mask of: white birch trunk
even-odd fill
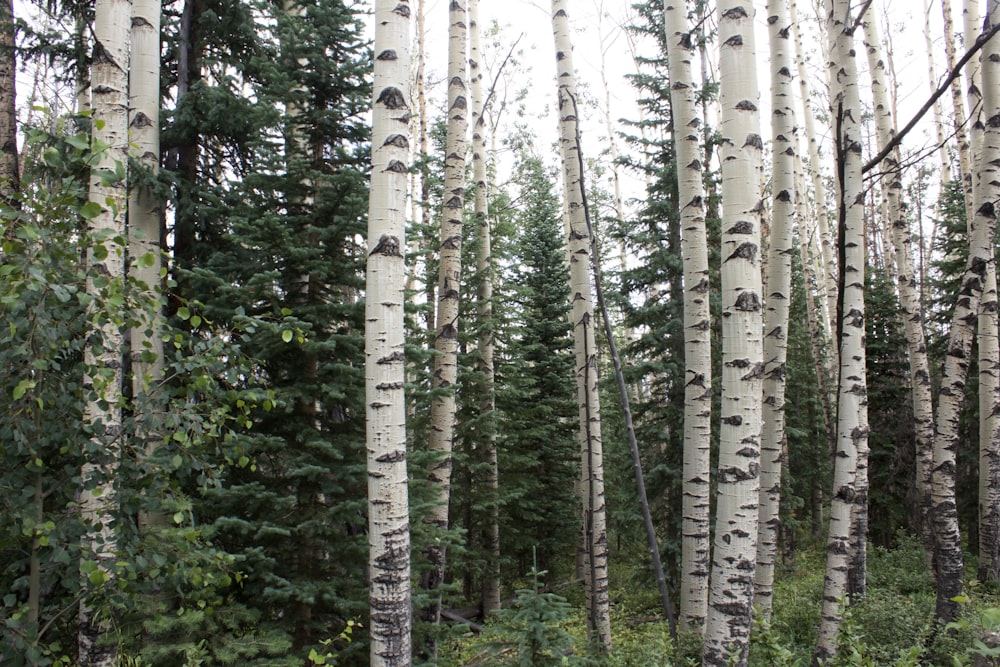
[[[495,413],[494,372],[493,282],[491,247],[491,234],[488,206],[489,187],[487,169],[488,152],[483,89],[483,73],[480,65],[481,51],[481,35],[479,25],[479,0],[469,0],[470,70],[473,134],[473,173],[475,197],[474,215],[479,245],[477,249],[477,272],[479,276],[477,307],[480,331],[477,345],[479,354],[478,366],[484,382],[485,395],[481,404],[482,413],[486,417],[485,440],[487,470],[487,489],[490,494],[487,525],[484,531],[485,548],[489,558],[482,593],[482,610],[485,617],[499,610],[501,605],[499,508],[498,504],[499,478]]]
[[[996,267],[994,263],[988,263],[978,321],[979,409],[979,556],[978,577],[980,581],[995,581],[1000,579],[1000,479],[1000,444],[998,430],[1000,426],[1000,336],[998,332],[997,291]],[[966,67],[966,86],[968,106],[971,114],[972,187],[974,203],[980,200],[982,184],[978,167],[981,163],[985,128],[983,121],[981,69],[977,60],[973,58]],[[965,48],[971,47],[979,32],[982,18],[977,0],[964,0],[963,9]]]
[[[437,503],[429,513],[429,522],[442,531],[447,531],[449,509],[456,402],[459,303],[462,267],[461,263],[468,125],[467,74],[467,14],[465,0],[451,0],[449,13],[448,111],[443,205],[440,236],[437,323],[434,345],[437,352],[433,365],[432,389],[441,392],[431,403],[429,450],[437,456],[430,473],[430,479],[437,492]],[[446,551],[442,543],[434,543],[426,550],[433,568],[424,586],[439,598],[437,590],[443,581],[446,563]],[[439,622],[440,599],[432,603],[432,621]]]
[[[108,184],[97,173],[107,170],[113,173],[127,165],[128,139],[128,102],[129,36],[132,12],[130,0],[98,0],[95,10],[91,79],[93,86],[93,141],[110,147],[101,153],[90,180],[88,201],[101,209],[90,221],[91,242],[87,255],[87,291],[97,302],[91,307],[101,312],[93,333],[100,339],[100,347],[88,346],[85,351],[86,374],[83,382],[87,396],[83,420],[92,430],[91,440],[81,472],[80,512],[88,531],[83,538],[81,558],[81,579],[84,592],[79,608],[78,657],[80,667],[112,667],[118,660],[114,619],[105,614],[97,617],[92,602],[97,589],[114,590],[117,537],[113,525],[118,511],[115,479],[122,450],[122,371],[124,337],[118,321],[124,320],[124,313],[109,303],[109,297],[123,286],[127,248],[125,222],[127,191],[125,178]],[[88,564],[96,563],[96,570],[90,571]]]
[[[947,184],[951,179],[951,171],[945,135],[943,114],[940,100],[936,100],[933,105],[933,113],[941,172],[941,179],[943,184]],[[929,0],[923,0],[923,14],[925,18],[923,34],[924,34],[927,63],[927,75],[931,93],[936,88],[938,79],[935,70],[934,53],[935,49],[931,32]]]
[[[566,0],[553,0],[551,7],[556,57],[560,126],[560,150],[563,167],[569,235],[567,248],[570,264],[571,319],[574,332],[582,453],[582,494],[584,498],[585,569],[588,630],[592,642],[599,651],[608,652],[612,647],[608,577],[608,551],[597,361],[593,296],[591,282],[591,246],[585,208],[585,202],[575,77]]]
[[[790,2],[790,17],[796,45],[796,60],[808,154],[808,167],[815,199],[816,223],[820,246],[823,269],[822,291],[826,298],[823,307],[825,336],[829,343],[826,365],[828,379],[836,375],[838,349],[834,340],[834,321],[837,312],[838,294],[838,264],[834,246],[834,240],[830,230],[826,188],[821,168],[822,158],[813,110],[810,101],[812,95],[809,89],[810,78],[806,69],[805,52],[802,44],[801,25],[798,19],[796,0]]]
[[[762,203],[760,193],[762,150],[752,2],[737,0],[719,2],[719,13],[722,192],[722,277],[723,341],[722,399],[717,492],[717,512],[708,621],[704,641],[704,665],[746,665],[753,603],[758,518],[763,362],[760,244]]]
[[[701,127],[696,98],[698,87],[692,76],[691,63],[695,55],[684,1],[664,0],[664,18],[667,41],[679,195],[681,203],[681,223],[684,278],[685,381],[681,581],[680,590],[680,620],[687,630],[702,633],[707,618],[710,563],[710,458],[712,384],[709,298],[709,272],[703,184],[702,180]]]
[[[959,154],[960,176],[965,197],[966,217],[970,230],[974,214],[975,204],[973,200],[973,167],[971,162],[970,143],[966,127],[967,119],[961,81],[957,76],[952,82],[950,87],[954,112],[953,121],[955,136],[957,141]],[[957,61],[956,55],[954,25],[950,0],[941,0],[941,5],[943,17],[945,50],[947,71],[953,71]]]
[[[771,237],[767,261],[769,272],[764,315],[764,351],[763,428],[761,438],[760,506],[755,587],[755,603],[763,616],[768,617],[771,611],[777,544],[780,524],[779,509],[785,428],[784,420],[788,322],[791,293],[792,232],[796,211],[797,194],[795,188],[796,150],[795,102],[792,86],[791,29],[787,0],[768,0],[771,79],[773,195]]]
[[[410,538],[406,459],[405,361],[404,352],[405,219],[409,145],[409,47],[410,7],[407,0],[375,0],[375,19],[372,154],[372,178],[370,196],[365,312],[366,324],[366,400],[369,542],[371,667],[403,667],[411,665]]]
[[[918,278],[914,270],[912,233],[902,203],[903,186],[901,156],[897,147],[881,164],[878,170],[885,174],[883,185],[895,252],[897,284],[909,357],[915,438],[916,464],[916,483],[919,523],[925,536],[930,531],[930,478],[933,459],[934,421],[930,376],[919,293]],[[871,76],[879,151],[895,137],[895,128],[889,108],[888,84],[877,22],[872,14],[864,23],[866,48]],[[925,537],[925,544],[933,543]]]
[[[827,0],[827,27],[830,44],[830,71],[833,120],[839,130],[834,138],[837,149],[838,191],[838,210],[841,227],[843,267],[842,312],[839,323],[840,337],[837,444],[820,629],[816,652],[816,659],[826,660],[836,654],[837,636],[842,617],[852,556],[852,528],[857,510],[857,487],[866,488],[866,480],[858,478],[866,468],[862,459],[866,456],[868,436],[864,306],[865,258],[865,238],[863,205],[861,111],[853,36],[855,19],[849,0]]]
[[[961,594],[964,563],[955,494],[959,415],[966,383],[973,335],[989,267],[994,261],[993,244],[996,222],[996,202],[1000,197],[1000,61],[1000,44],[992,39],[984,48],[981,58],[985,128],[977,207],[971,225],[969,256],[961,290],[953,315],[936,416],[933,483],[933,516],[936,533],[937,598],[936,617],[943,624],[954,620],[960,612],[955,598]],[[1000,20],[1000,2],[990,0],[984,32]]]

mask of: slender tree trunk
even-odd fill
[[[755,589],[755,603],[764,617],[770,616],[780,523],[779,508],[785,434],[785,369],[788,341],[787,337],[791,291],[792,232],[796,209],[795,173],[796,167],[795,104],[792,86],[790,28],[787,0],[768,0],[768,21],[770,37],[773,184],[771,241],[768,251],[769,280],[765,299],[764,332],[763,428],[761,438],[761,486]]]
[[[951,170],[944,128],[944,120],[940,100],[936,100],[933,106],[933,112],[941,171],[941,177],[943,184],[947,184],[951,179]],[[935,49],[931,33],[929,0],[923,0],[924,31],[925,47],[927,62],[927,74],[931,92],[935,89],[938,81],[935,69],[934,53]]]
[[[499,507],[498,503],[499,479],[496,424],[495,420],[494,361],[493,284],[490,224],[488,206],[489,187],[487,169],[488,154],[483,89],[483,73],[480,65],[481,51],[481,34],[479,24],[479,0],[469,0],[470,70],[473,134],[473,173],[475,197],[474,217],[478,234],[477,271],[479,278],[477,301],[477,314],[479,318],[478,367],[483,379],[485,392],[481,405],[483,428],[479,430],[485,442],[487,470],[488,518],[484,533],[485,548],[489,559],[482,592],[483,616],[489,616],[501,608]]]
[[[94,298],[97,320],[94,333],[100,340],[99,346],[90,345],[85,349],[86,375],[83,382],[87,397],[83,420],[92,430],[91,441],[81,472],[80,510],[88,531],[82,539],[81,578],[85,594],[79,606],[78,660],[81,667],[112,667],[118,660],[114,618],[95,614],[94,597],[99,590],[113,591],[118,540],[114,525],[118,509],[115,479],[122,450],[122,370],[124,339],[119,323],[125,317],[110,301],[114,289],[121,287],[125,274],[126,243],[115,239],[125,239],[126,183],[124,179],[109,184],[99,174],[105,170],[115,173],[117,164],[127,165],[128,142],[128,83],[131,4],[128,0],[99,0],[95,6],[94,43],[92,62],[94,141],[110,147],[101,153],[90,181],[89,200],[100,212],[90,220],[91,241],[87,257],[88,272],[87,291]]]
[[[816,130],[814,113],[809,101],[812,97],[808,84],[811,79],[807,72],[804,49],[802,43],[801,26],[797,14],[797,2],[792,0],[790,7],[791,22],[796,44],[796,60],[803,112],[804,126],[808,150],[808,167],[815,199],[817,231],[822,252],[823,276],[822,288],[826,298],[824,306],[825,336],[830,343],[827,358],[827,378],[832,377],[836,375],[838,349],[833,334],[833,322],[837,315],[838,291],[838,276],[839,272],[833,237],[829,229],[827,195],[826,188],[821,168],[823,160],[820,150],[820,137]]]
[[[591,285],[591,260],[590,237],[584,210],[581,148],[579,142],[576,88],[566,0],[553,0],[551,8],[556,57],[560,124],[560,141],[569,234],[567,248],[570,264],[571,319],[574,329],[581,440],[583,446],[582,469],[582,495],[584,499],[585,570],[588,628],[591,641],[601,652],[611,651],[610,604],[608,582],[608,550],[598,378],[593,296]]]
[[[8,206],[18,206],[16,197],[20,190],[19,163],[17,147],[16,87],[15,81],[16,65],[15,33],[13,0],[3,0],[0,4],[0,199]]]
[[[719,13],[722,192],[722,279],[723,345],[722,396],[716,524],[708,623],[705,630],[704,665],[746,665],[752,612],[758,520],[763,361],[760,243],[762,202],[760,192],[762,149],[752,3],[741,0],[726,0],[719,3]]]
[[[375,0],[375,19],[372,154],[372,179],[370,195],[365,313],[366,323],[366,400],[369,542],[371,667],[405,667],[411,664],[410,540],[406,461],[405,358],[404,354],[405,212],[409,150],[409,48],[410,8],[407,0]]]
[[[974,207],[972,187],[973,182],[970,146],[970,142],[966,128],[967,119],[961,82],[960,78],[955,78],[950,85],[954,112],[953,122],[959,153],[960,174],[965,198],[967,223],[971,226],[974,215]],[[950,0],[940,0],[943,16],[945,53],[947,70],[951,71],[955,67],[956,61],[955,34]]]
[[[681,580],[680,589],[680,619],[685,629],[702,634],[707,617],[710,563],[710,467],[712,386],[709,293],[709,272],[703,184],[700,121],[697,109],[698,87],[693,79],[691,64],[695,54],[687,18],[687,4],[678,0],[664,0],[664,19],[668,49],[668,61],[671,84],[671,105],[681,209],[682,248],[684,279],[685,383]]]
[[[997,282],[995,264],[990,262],[987,267],[978,321],[979,375],[979,557],[978,580],[983,581],[997,581],[1000,577],[1000,448],[998,442],[1000,423],[1000,357],[997,309]]]
[[[930,375],[919,295],[918,278],[914,270],[912,233],[902,203],[903,186],[901,157],[898,148],[888,155],[880,169],[884,174],[883,183],[895,254],[898,292],[908,349],[914,422],[916,461],[916,483],[919,524],[926,545],[933,545],[930,521],[930,480],[933,457],[934,422]],[[889,106],[889,100],[885,66],[881,49],[882,42],[875,17],[870,13],[864,24],[866,48],[871,76],[879,150],[890,142],[896,133]]]
[[[867,487],[864,475],[868,436],[864,306],[865,255],[864,204],[862,174],[862,140],[860,122],[861,108],[855,57],[854,40],[855,18],[849,0],[827,0],[827,35],[830,41],[830,71],[833,120],[836,124],[835,144],[837,152],[838,217],[840,222],[841,312],[838,323],[840,347],[840,374],[838,394],[838,429],[821,621],[815,660],[827,660],[836,654],[838,633],[848,590],[848,573],[853,555],[852,529],[857,523],[857,511],[866,512],[867,507],[859,507],[858,502],[865,499],[856,489]]]
[[[447,531],[456,407],[458,352],[459,303],[462,268],[461,257],[463,230],[468,121],[467,79],[467,14],[465,0],[451,0],[449,12],[448,122],[447,126],[443,208],[440,233],[437,324],[434,345],[437,352],[433,365],[432,388],[440,393],[432,400],[430,414],[431,427],[429,449],[437,456],[430,472],[430,479],[437,492],[437,503],[429,514],[429,522],[442,531]],[[428,620],[440,622],[440,586],[444,581],[446,562],[446,549],[442,542],[430,544],[427,550],[432,569],[424,583],[432,598],[431,607],[427,610]],[[437,655],[432,641],[431,654]]]
[[[1000,195],[1000,113],[1000,44],[994,39],[985,45],[982,56],[983,106],[986,126],[980,170],[981,191],[971,224],[969,256],[958,301],[953,314],[936,416],[933,483],[933,517],[936,535],[937,598],[936,617],[942,625],[957,618],[959,607],[955,598],[961,594],[964,564],[956,501],[956,453],[959,437],[959,418],[967,377],[973,334],[973,324],[977,318],[989,267],[994,262],[993,241],[996,223],[996,202]],[[1000,2],[990,0],[984,32],[994,26],[1000,18]]]

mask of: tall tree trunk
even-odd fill
[[[768,253],[769,278],[765,302],[764,333],[763,428],[761,438],[761,487],[755,587],[755,603],[764,617],[770,616],[780,522],[779,508],[785,434],[785,385],[789,312],[791,291],[792,230],[796,211],[795,177],[796,167],[795,104],[792,86],[790,26],[787,0],[768,0],[771,78],[773,192],[771,238]]]
[[[941,172],[941,180],[945,184],[951,180],[951,170],[944,128],[944,120],[940,100],[936,100],[933,105],[933,113]],[[935,89],[938,81],[935,69],[934,53],[935,49],[931,33],[929,0],[923,0],[923,15],[925,19],[923,31],[925,42],[925,48],[927,60],[927,76],[931,91]]]
[[[979,558],[978,577],[980,581],[995,581],[1000,579],[1000,482],[1000,444],[998,430],[1000,423],[1000,334],[998,328],[996,265],[991,262],[987,267],[978,321],[979,411]],[[966,90],[968,105],[971,114],[970,131],[973,202],[980,201],[982,185],[979,168],[982,160],[985,127],[984,122],[981,71],[979,61],[973,58],[966,67]],[[971,47],[979,32],[982,18],[977,0],[964,0],[963,9],[965,48]]]
[[[409,117],[410,57],[409,50],[410,8],[407,0],[375,0],[375,18],[372,156],[365,311],[366,327],[366,400],[369,542],[371,667],[405,667],[411,664],[410,539],[406,460],[405,361],[404,350],[405,212],[409,150]]]
[[[681,580],[680,589],[680,620],[686,629],[702,634],[707,617],[710,564],[710,468],[712,386],[709,293],[709,273],[700,130],[701,122],[696,106],[698,89],[691,72],[694,47],[687,19],[687,4],[678,0],[664,0],[664,20],[668,49],[668,62],[671,85],[671,105],[681,210],[682,250],[684,278],[685,384]]]
[[[429,450],[437,456],[430,472],[430,479],[436,490],[437,502],[429,514],[429,522],[442,531],[447,531],[456,405],[458,350],[459,304],[462,269],[461,256],[463,232],[468,120],[467,79],[467,16],[465,0],[452,0],[449,9],[448,119],[445,151],[444,198],[440,233],[437,324],[434,345],[437,352],[433,365],[432,388],[440,393],[431,402]],[[444,580],[447,550],[441,541],[430,545],[426,551],[432,567],[424,583],[433,598],[427,613],[429,621],[440,621],[440,586]],[[437,649],[431,642],[431,654]]]
[[[1000,195],[1000,112],[1000,44],[994,39],[985,45],[982,56],[983,106],[986,126],[980,169],[980,189],[974,217],[971,221],[969,255],[961,289],[953,314],[937,409],[934,453],[933,494],[933,517],[936,535],[937,596],[936,617],[943,624],[954,620],[958,613],[958,603],[954,599],[961,594],[964,564],[956,501],[956,453],[959,437],[959,418],[967,376],[973,335],[989,265],[994,262],[993,244],[996,222],[996,202]],[[994,26],[1000,18],[1000,2],[990,0],[984,32]]]
[[[16,67],[15,31],[13,0],[3,0],[0,4],[0,200],[8,206],[18,206],[16,197],[20,190],[19,165],[17,146],[16,87],[15,79]]]
[[[571,320],[574,332],[582,453],[582,495],[584,499],[585,571],[588,630],[592,643],[602,652],[611,651],[610,603],[608,581],[608,552],[598,376],[594,313],[590,266],[591,259],[590,236],[584,211],[583,190],[585,186],[581,169],[583,161],[579,139],[576,88],[566,0],[552,0],[552,24],[555,45],[560,123],[560,142],[569,234],[567,248],[570,264]]]
[[[914,422],[916,465],[916,484],[919,524],[925,545],[930,547],[934,544],[930,522],[930,482],[933,459],[934,419],[929,367],[919,295],[918,278],[914,270],[912,233],[902,203],[903,184],[900,152],[897,148],[888,155],[879,170],[885,174],[883,183],[895,254],[898,292],[908,350]],[[895,127],[890,110],[885,62],[882,56],[880,34],[875,16],[871,12],[864,23],[865,41],[871,79],[879,150],[890,142],[895,135]]]
[[[704,665],[746,665],[752,612],[758,519],[763,362],[760,244],[762,203],[760,193],[762,149],[752,3],[741,0],[726,0],[719,3],[719,13],[722,192],[722,279],[723,347],[722,396],[716,525],[708,622],[705,630]]]
[[[836,317],[838,299],[838,265],[833,236],[830,231],[826,187],[821,168],[820,137],[817,133],[813,108],[809,101],[813,97],[809,88],[810,77],[806,68],[805,51],[802,44],[801,25],[798,19],[796,0],[790,2],[790,17],[796,45],[796,60],[808,154],[808,167],[815,199],[816,220],[823,267],[822,291],[826,297],[824,305],[824,331],[828,342],[827,369],[826,376],[830,378],[836,375],[838,349],[834,336],[833,322]]]
[[[494,366],[493,284],[490,222],[488,212],[489,187],[487,169],[488,148],[487,144],[481,60],[481,34],[479,24],[479,0],[469,0],[470,60],[470,72],[473,130],[473,173],[475,196],[474,218],[478,235],[477,270],[479,277],[477,300],[477,314],[479,319],[478,366],[484,382],[484,394],[481,405],[483,428],[479,429],[484,441],[487,467],[488,519],[483,533],[488,560],[482,593],[483,616],[489,616],[500,609],[500,542],[498,497],[499,489],[499,478],[495,413]]]
[[[821,621],[815,660],[827,660],[836,653],[838,633],[847,591],[848,573],[852,560],[852,528],[856,523],[856,513],[867,509],[858,507],[858,488],[866,488],[866,481],[858,478],[864,475],[868,436],[864,306],[865,256],[864,204],[862,174],[862,139],[860,123],[861,111],[854,47],[855,20],[849,0],[827,0],[827,26],[830,49],[829,67],[831,84],[832,114],[836,130],[834,138],[837,155],[837,206],[840,230],[841,288],[838,324],[840,351],[837,440]]]
[[[961,81],[957,76],[950,85],[954,113],[953,120],[955,135],[958,144],[960,171],[960,175],[965,199],[967,224],[971,226],[974,215],[975,204],[973,200],[973,182],[970,143],[966,129],[967,119]],[[951,4],[950,0],[941,0],[944,30],[944,39],[947,71],[953,70],[956,64],[956,52],[954,27]]]
[[[101,344],[87,346],[85,353],[86,372],[84,385],[87,396],[83,420],[92,430],[91,441],[81,471],[80,509],[88,530],[82,539],[81,576],[85,593],[79,606],[79,664],[83,667],[110,667],[118,661],[114,619],[105,614],[97,616],[93,600],[98,588],[113,592],[115,573],[113,562],[119,547],[114,525],[118,509],[114,482],[122,450],[122,365],[125,339],[119,324],[125,317],[110,299],[116,289],[120,289],[125,276],[125,239],[126,180],[106,181],[99,174],[127,164],[128,146],[128,83],[131,4],[128,0],[99,0],[95,6],[94,41],[91,78],[94,111],[93,142],[107,145],[94,168],[89,187],[89,201],[99,213],[90,219],[91,241],[87,257],[88,272],[87,291],[94,298],[95,332]]]

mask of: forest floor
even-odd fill
[[[596,665],[611,667],[697,667],[699,643],[694,637],[681,635],[676,641],[671,640],[659,604],[655,582],[644,568],[622,564],[613,570],[613,607],[614,651],[608,656],[587,655],[582,593],[578,587],[561,591],[562,595],[533,590],[530,582],[519,592],[517,602],[487,624],[484,633],[472,633],[467,626],[454,626],[442,644],[441,667],[458,667]],[[976,583],[972,557],[962,620],[947,631],[935,631],[933,620],[935,596],[919,542],[903,538],[894,549],[870,548],[867,597],[849,609],[841,631],[841,652],[829,667],[951,667],[967,665],[1000,665],[1000,648],[988,648],[979,638],[1000,630],[1000,589]],[[781,569],[775,588],[773,614],[770,623],[756,625],[749,660],[751,667],[808,667],[818,630],[824,565],[821,548],[800,552]]]

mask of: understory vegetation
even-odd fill
[[[616,645],[611,655],[597,657],[588,653],[581,587],[569,586],[550,593],[529,576],[511,606],[475,633],[466,624],[452,627],[439,664],[443,667],[537,666],[692,667],[700,665],[701,638],[682,631],[672,640],[652,578],[638,562],[627,563],[627,556],[621,553],[612,574],[612,615]],[[975,581],[975,560],[968,559],[968,595],[963,600],[963,619],[943,631],[934,627],[935,593],[918,539],[899,533],[892,548],[874,547],[870,552],[867,598],[849,607],[841,630],[840,653],[827,667],[944,667],[1000,664],[1000,648],[983,642],[1000,629],[1000,588]],[[758,619],[749,659],[750,667],[804,667],[810,665],[819,623],[824,556],[819,546],[803,547],[779,569],[771,620]]]

